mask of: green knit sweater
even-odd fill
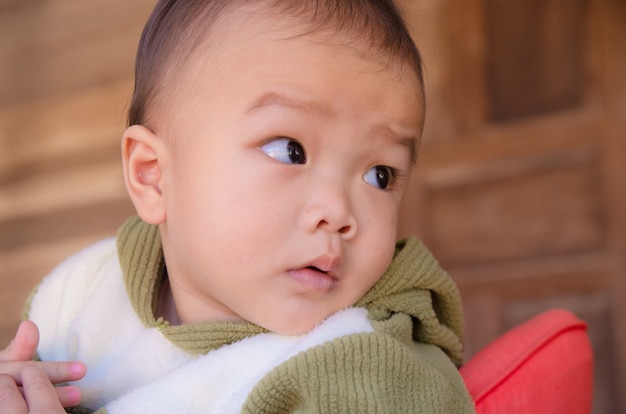
[[[384,275],[353,307],[365,308],[374,331],[344,335],[301,352],[270,370],[254,387],[248,395],[242,408],[243,413],[473,413],[473,404],[457,369],[462,360],[462,325],[460,300],[456,286],[424,246],[415,239],[409,239],[398,244],[394,260]],[[170,342],[189,353],[201,355],[264,332],[262,328],[250,323],[217,322],[172,326],[155,316],[156,303],[165,268],[158,229],[133,217],[121,227],[117,239],[118,256],[130,301],[143,326],[158,329]],[[97,414],[106,413],[106,409],[99,409]],[[79,408],[73,412],[86,412]]]

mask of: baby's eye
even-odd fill
[[[366,172],[363,178],[365,182],[377,188],[384,190],[388,189],[391,184],[392,184],[395,177],[395,173],[393,168],[385,166],[374,166]]]
[[[277,161],[289,164],[306,164],[306,156],[305,151],[301,144],[294,140],[287,138],[277,138],[266,143],[260,147],[263,152],[272,158],[277,160]]]

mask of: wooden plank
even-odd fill
[[[465,134],[453,139],[442,139],[435,143],[426,143],[421,150],[418,161],[418,168],[424,172],[430,174],[440,170],[461,166],[475,166],[503,158],[532,156],[567,151],[573,148],[594,145],[599,141],[598,131],[604,129],[607,114],[595,108],[573,111],[545,118],[538,118],[524,122],[485,126],[485,128],[470,134]]]
[[[598,163],[600,149],[592,145],[576,146],[559,151],[549,151],[525,154],[519,152],[508,154],[501,158],[489,159],[485,156],[481,163],[470,160],[464,164],[460,163],[454,167],[444,168],[436,168],[425,171],[423,175],[427,186],[432,190],[438,191],[442,189],[464,185],[484,183],[488,181],[508,179],[518,179],[523,175],[542,173],[559,168],[566,168],[576,165]]]
[[[540,291],[544,288],[550,290],[561,283],[582,290],[594,290],[601,286],[610,285],[610,256],[604,252],[594,252],[557,255],[549,257],[507,261],[458,267],[452,266],[445,267],[462,291],[479,290],[497,287],[500,292],[509,289],[518,290],[530,289],[530,291]]]
[[[606,248],[606,214],[601,202],[602,194],[597,185],[601,175],[595,163],[581,163],[541,170],[533,170],[514,176],[501,175],[492,179],[455,186],[431,189],[427,192],[428,210],[426,214],[430,238],[426,241],[443,265],[458,265],[569,253],[596,251]]]
[[[0,222],[20,217],[39,214],[50,211],[60,210],[74,206],[87,205],[96,203],[122,199],[126,197],[125,187],[123,182],[120,161],[114,160],[92,165],[83,166],[77,169],[60,170],[44,175],[38,175],[26,180],[16,183],[10,183],[0,187]]]
[[[45,211],[37,215],[22,216],[8,221],[0,221],[0,252],[6,252],[17,249],[30,244],[54,243],[58,240],[67,239],[93,233],[114,232],[126,218],[136,213],[128,197],[123,198],[106,201],[98,200],[95,204],[87,205],[72,205],[65,209]]]
[[[34,0],[20,2],[0,10],[0,67],[0,107],[40,96],[49,96],[132,75],[135,54],[141,30],[156,0],[134,0],[130,2],[119,0]]]
[[[604,87],[607,92],[605,97],[608,116],[605,144],[605,174],[603,183],[608,192],[605,200],[612,224],[610,231],[613,273],[611,292],[616,310],[615,315],[612,319],[612,331],[616,341],[613,350],[612,369],[621,374],[615,381],[615,387],[619,390],[626,389],[626,319],[626,245],[626,52],[626,2],[619,0],[607,0],[601,3],[604,7],[604,17],[598,25],[603,29],[602,48],[605,65]],[[622,392],[615,409],[626,413],[626,394]]]
[[[486,24],[489,54],[488,59],[490,116],[493,121],[499,122],[557,111],[565,108],[578,107],[583,103],[585,82],[584,47],[585,26],[588,9],[586,0],[570,0],[566,2],[558,0],[529,0],[517,2],[503,2],[495,0],[487,0],[487,13],[489,17]]]
[[[0,107],[0,185],[9,179],[31,175],[50,164],[58,164],[59,159],[64,164],[70,160],[79,158],[84,154],[119,153],[119,145],[125,122],[124,111],[132,91],[132,79],[128,78],[114,83],[97,85],[73,93],[46,98],[6,107]]]

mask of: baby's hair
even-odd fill
[[[323,31],[344,35],[344,44],[354,45],[368,55],[410,68],[416,76],[423,92],[422,64],[420,54],[408,31],[404,22],[392,0],[159,0],[143,30],[136,58],[135,77],[135,87],[128,114],[128,125],[142,124],[149,127],[156,113],[159,100],[165,91],[173,87],[169,84],[198,45],[204,41],[209,31],[222,19],[229,16],[243,6],[256,6],[268,12],[286,15],[297,19],[305,28],[302,34]]]

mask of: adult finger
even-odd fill
[[[65,411],[58,398],[57,393],[44,372],[39,365],[26,365],[22,371],[24,397],[27,403],[30,414],[65,414]]]
[[[20,324],[14,338],[5,349],[0,351],[0,361],[23,361],[32,360],[35,356],[39,340],[39,332],[37,327],[32,321],[23,321]]]
[[[4,413],[27,414],[28,410],[27,404],[19,390],[17,385],[11,376],[0,374],[0,412]]]

